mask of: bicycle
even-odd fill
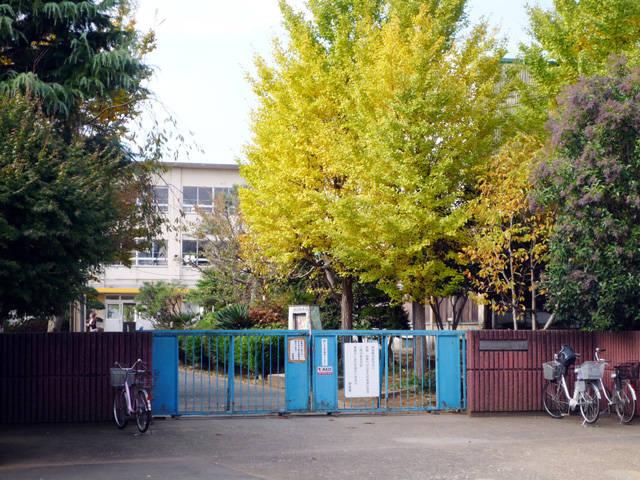
[[[613,389],[610,396],[601,378],[600,380],[599,387],[604,396],[609,412],[612,406],[613,406],[621,423],[629,424],[635,416],[636,406],[636,393],[629,380],[638,378],[639,370],[640,365],[636,362],[630,362],[616,365],[611,376],[613,380]],[[607,349],[596,348],[594,357],[596,361],[606,363],[606,360],[600,358],[599,354]]]
[[[135,416],[137,427],[140,433],[146,432],[151,422],[152,417],[150,397],[147,388],[150,387],[150,375],[145,365],[140,358],[129,368],[121,367],[118,362],[114,363],[114,367],[110,368],[111,380],[111,386],[117,388],[114,396],[113,407],[113,413],[116,426],[120,429],[125,428],[130,417]]]
[[[559,353],[554,355],[554,361],[543,363],[543,371],[544,377],[547,381],[543,389],[543,408],[551,417],[559,419],[567,415],[578,407],[585,423],[592,424],[598,420],[600,413],[600,393],[595,382],[601,378],[604,371],[604,364],[587,361],[574,368],[577,378],[575,383],[573,396],[570,396],[565,376],[569,367],[575,364],[576,359],[580,357],[567,345],[563,345]]]

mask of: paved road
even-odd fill
[[[585,478],[603,480],[640,480],[640,424],[621,426],[612,418],[603,418],[596,427],[582,427],[577,417],[555,420],[541,416],[510,417],[468,417],[462,414],[426,414],[409,416],[344,416],[190,419],[155,421],[148,435],[136,436],[134,426],[120,432],[110,425],[86,425],[10,427],[0,431],[0,479],[86,480],[129,479],[159,480],[236,479],[445,479],[507,480]]]
[[[202,373],[198,371],[180,369],[178,376],[179,393],[178,398],[180,412],[216,412],[224,411],[226,407],[227,389],[227,377],[220,375]],[[268,382],[263,384],[261,380],[252,379],[251,383],[247,382],[246,373],[241,381],[240,376],[236,375],[234,383],[234,390],[235,410],[244,411],[280,411],[285,408],[284,390],[269,386]]]

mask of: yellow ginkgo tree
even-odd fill
[[[466,295],[469,283],[460,264],[460,253],[469,240],[469,220],[468,203],[475,195],[476,176],[502,143],[499,131],[507,132],[509,112],[504,108],[509,82],[500,62],[503,52],[486,25],[475,26],[466,36],[459,36],[464,2],[425,2],[410,18],[390,15],[387,22],[360,42],[356,51],[357,76],[351,84],[352,126],[359,134],[356,150],[348,160],[354,174],[348,181],[351,194],[336,201],[333,234],[334,255],[344,264],[354,269],[363,281],[374,281],[397,301],[410,300],[431,305],[438,328],[445,327],[438,306],[439,298]]]
[[[470,210],[476,226],[472,229],[472,242],[463,250],[467,262],[467,276],[472,281],[474,290],[490,301],[493,310],[499,313],[511,312],[514,328],[516,330],[526,310],[530,310],[532,329],[536,329],[536,298],[543,293],[539,288],[540,275],[548,249],[547,240],[552,227],[552,216],[532,208],[529,196],[532,188],[531,171],[542,149],[541,144],[534,137],[519,135],[508,142],[493,159],[479,183],[479,196],[470,203]]]
[[[504,52],[484,23],[470,28],[463,34],[465,0],[310,0],[306,16],[281,3],[289,38],[286,47],[276,43],[272,64],[258,59],[254,90],[260,103],[253,116],[252,139],[241,171],[248,184],[241,192],[241,206],[254,245],[273,262],[287,269],[299,262],[311,262],[324,271],[330,282],[342,284],[342,327],[350,327],[350,291],[353,280],[375,283],[396,301],[411,300],[436,306],[436,298],[465,293],[469,283],[460,264],[460,253],[468,241],[468,203],[475,195],[476,178],[508,132],[509,111],[505,107],[510,81],[500,62]]]
[[[564,88],[576,82],[583,76],[606,73],[613,56],[623,56],[629,59],[630,65],[639,65],[640,58],[640,2],[636,0],[553,0],[549,8],[534,4],[528,7],[529,23],[532,38],[532,42],[521,47],[523,56],[521,66],[525,71],[525,80],[521,85],[519,97],[522,108],[520,119],[527,133],[547,136],[546,124],[549,112],[557,110],[557,98]]]
[[[281,8],[288,37],[286,46],[275,41],[272,64],[258,58],[256,65],[257,71],[252,83],[259,104],[252,117],[252,139],[246,150],[246,158],[241,172],[247,183],[247,188],[240,190],[241,206],[251,239],[250,244],[274,265],[285,271],[293,271],[298,264],[313,265],[325,276],[329,285],[341,294],[341,327],[351,329],[354,271],[335,257],[332,231],[336,204],[343,197],[350,194],[348,183],[350,178],[358,173],[350,168],[348,161],[355,149],[349,125],[350,106],[348,91],[350,82],[354,75],[353,50],[360,34],[358,25],[362,22],[373,23],[381,19],[383,14],[379,0],[365,0],[341,2],[316,0],[308,3],[310,19],[281,2]]]

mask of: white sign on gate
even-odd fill
[[[323,367],[327,367],[328,365],[328,339],[326,338],[322,338],[321,341],[321,366]]]
[[[344,386],[346,398],[355,398],[378,397],[380,394],[380,387],[379,346],[379,342],[371,342],[367,343],[344,343]]]
[[[294,337],[288,339],[289,363],[302,363],[306,362],[306,355],[307,349],[306,338],[302,337]]]

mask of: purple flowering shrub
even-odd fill
[[[626,68],[624,60],[618,60],[608,75],[585,78],[567,89],[561,97],[559,113],[550,123],[553,153],[536,173],[534,194],[537,205],[556,212],[555,230],[550,239],[548,263],[543,283],[548,293],[548,306],[563,324],[590,329],[630,329],[640,327],[640,70]]]

